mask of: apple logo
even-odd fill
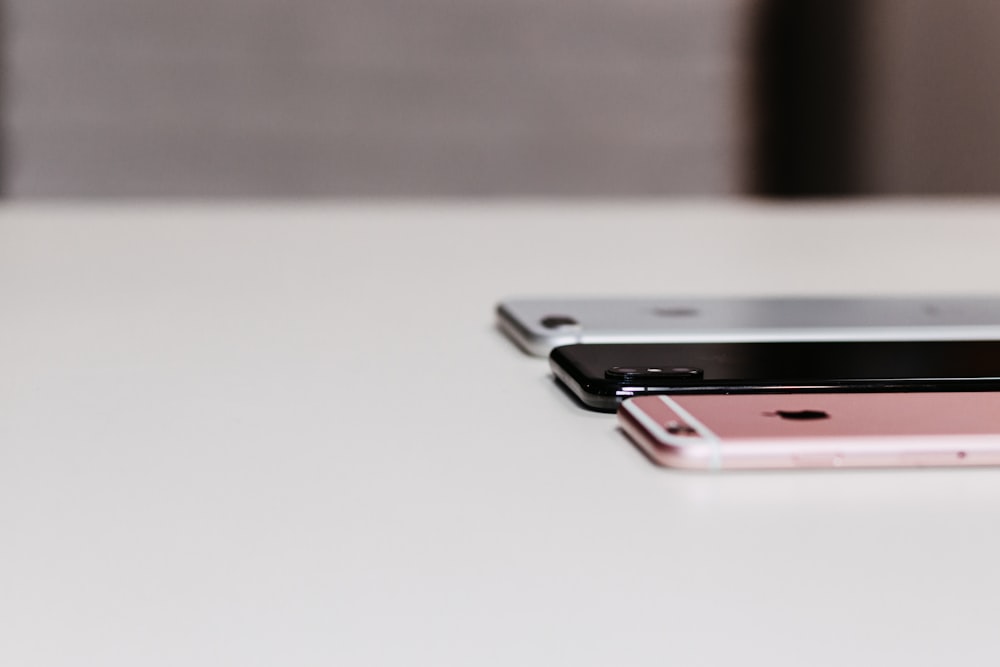
[[[777,416],[783,419],[802,421],[807,420],[813,420],[826,419],[830,418],[829,413],[821,410],[804,409],[795,411],[779,410],[772,412],[768,412],[762,413],[766,416]]]

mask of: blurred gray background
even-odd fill
[[[996,67],[1000,4],[986,0],[798,0],[619,0],[613,1],[487,0],[240,0],[7,0],[4,6],[2,189],[8,197],[575,196],[953,194],[1000,192],[1000,89]]]

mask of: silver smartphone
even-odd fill
[[[771,341],[981,340],[1000,339],[1000,296],[947,296],[876,297],[632,298],[511,298],[497,304],[497,324],[517,345],[530,354],[544,356],[557,346],[582,343],[748,342]]]

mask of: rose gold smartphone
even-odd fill
[[[670,467],[710,470],[729,469],[1000,465],[1000,392],[678,395],[653,395],[630,398],[620,405],[617,416],[623,429],[655,463]]]

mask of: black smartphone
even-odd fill
[[[554,376],[588,408],[612,412],[625,397],[650,394],[932,391],[1000,391],[1000,340],[982,341],[883,341],[607,344],[576,344],[554,348],[549,357]]]

